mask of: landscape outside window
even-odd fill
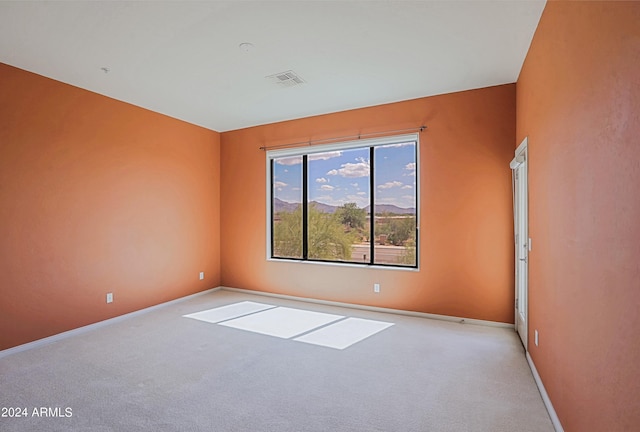
[[[417,238],[416,141],[340,150],[276,158],[271,160],[271,216],[272,230],[271,257],[282,258],[416,267],[417,263]]]

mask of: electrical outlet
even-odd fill
[[[538,329],[534,330],[534,342],[537,347],[539,342],[538,330],[536,330]]]
[[[106,303],[112,303],[113,301],[113,293],[107,293],[106,296]]]
[[[380,284],[376,283],[374,285],[374,291],[375,293],[379,293],[380,291]]]
[[[204,279],[204,272],[200,272],[199,275],[199,279],[202,280]]]

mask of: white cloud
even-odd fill
[[[357,195],[349,195],[345,197],[348,201],[349,202],[355,202],[359,208],[362,208],[366,207],[369,203],[367,198]]]
[[[329,185],[324,185],[320,186],[320,189],[324,190],[331,191],[335,189],[333,186]]]
[[[301,164],[302,162],[302,157],[300,156],[293,156],[289,157],[279,158],[275,159],[276,163],[280,165],[289,165],[287,166]]]
[[[405,176],[414,176],[417,174],[415,173],[416,167],[416,163],[412,162],[405,165],[404,170],[409,172],[405,174],[403,175]]]
[[[286,185],[287,187],[287,183],[282,182],[280,181],[276,181],[275,183],[274,181],[274,186],[277,190],[281,191]]]
[[[352,178],[365,177],[369,175],[369,161],[362,158],[358,158],[356,163],[348,163],[342,164],[340,169],[334,169],[327,172],[327,175],[339,175],[348,178]]]
[[[340,170],[338,170],[339,174],[344,177],[352,178],[361,177],[365,177],[369,175],[369,167],[368,163],[362,162],[357,163],[351,163],[343,164]]]
[[[400,188],[402,189],[411,189],[414,187],[410,185],[405,185]]]
[[[316,181],[318,183],[326,183],[329,181],[325,178],[321,177],[320,178],[316,178],[315,182]]]
[[[342,151],[332,151],[330,152],[311,154],[308,155],[308,161],[319,160],[327,160],[333,158],[342,156]]]
[[[325,195],[321,196],[318,196],[313,199],[315,201],[326,204],[331,205],[340,206],[346,203],[345,198],[343,197],[337,197],[333,195]]]
[[[350,185],[354,187],[354,188],[358,188],[359,187],[358,183],[351,183]]]
[[[357,192],[357,195],[367,195],[367,193],[363,191],[359,191],[361,192]]]
[[[379,190],[380,189],[390,189],[390,188],[403,186],[403,183],[398,181],[393,181],[391,182],[387,182],[383,184],[377,186]]]

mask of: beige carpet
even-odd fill
[[[0,417],[0,431],[322,431],[545,431],[554,431],[515,333],[511,330],[305,303],[219,290],[47,345],[0,358],[0,407],[26,409],[27,417],[17,418]],[[183,317],[185,315],[244,301],[250,301],[395,324],[343,350],[280,338]]]

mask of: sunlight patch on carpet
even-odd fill
[[[182,316],[185,317],[190,318],[211,323],[216,323],[240,317],[265,310],[275,308],[275,306],[271,305],[247,301],[237,303],[211,309]]]
[[[342,350],[351,346],[394,325],[393,323],[297,309],[247,301],[240,302],[182,316],[227,327],[296,341],[319,346]]]
[[[339,349],[344,349],[373,335],[393,325],[392,323],[356,318],[348,318],[346,319],[315,331],[301,336],[294,339],[297,341]]]
[[[284,307],[277,307],[262,312],[242,317],[221,323],[220,325],[254,332],[282,338],[290,338],[343,318],[344,316],[309,311]]]

